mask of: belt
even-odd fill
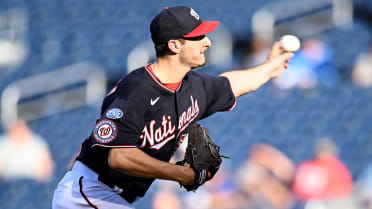
[[[127,191],[127,190],[122,188],[122,193],[119,195],[123,198],[128,202],[131,203],[135,202],[139,197],[136,195]],[[98,175],[98,180],[105,184],[111,188],[114,188],[116,185],[109,179],[111,178],[101,175],[99,177]]]

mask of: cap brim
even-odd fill
[[[192,31],[189,33],[183,36],[184,37],[186,38],[195,37],[207,34],[211,32],[217,28],[220,22],[218,21],[203,21],[201,24]]]

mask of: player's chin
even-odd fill
[[[199,63],[199,67],[205,66],[206,62],[206,60],[205,56],[203,56]]]
[[[193,69],[200,67],[202,67],[206,65],[206,64],[205,60],[204,62],[200,62],[199,64],[196,64],[191,67]]]

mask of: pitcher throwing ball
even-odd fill
[[[52,204],[54,209],[112,208],[123,209],[134,208],[131,204],[144,195],[155,179],[164,179],[178,182],[183,186],[200,184],[202,176],[197,172],[188,163],[174,164],[168,162],[179,145],[187,135],[191,126],[197,121],[218,112],[231,110],[235,105],[236,97],[254,91],[269,80],[280,75],[284,69],[288,67],[287,63],[294,53],[284,53],[280,42],[275,43],[266,62],[253,68],[243,70],[226,72],[217,77],[196,73],[192,69],[205,65],[205,51],[213,45],[206,35],[218,27],[219,21],[202,21],[197,13],[191,8],[184,6],[177,6],[163,9],[151,22],[150,29],[157,57],[157,61],[133,71],[118,82],[105,98],[102,105],[101,116],[97,121],[90,136],[83,142],[81,151],[71,171],[68,171],[59,183],[55,191]],[[202,177],[208,180],[214,176]]]

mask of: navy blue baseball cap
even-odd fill
[[[170,39],[189,38],[204,35],[211,32],[217,28],[219,24],[219,21],[201,21],[198,14],[190,7],[182,6],[176,6],[174,7],[167,7],[163,9],[160,13],[155,16],[150,25],[151,36],[154,43],[156,45],[167,43]]]

